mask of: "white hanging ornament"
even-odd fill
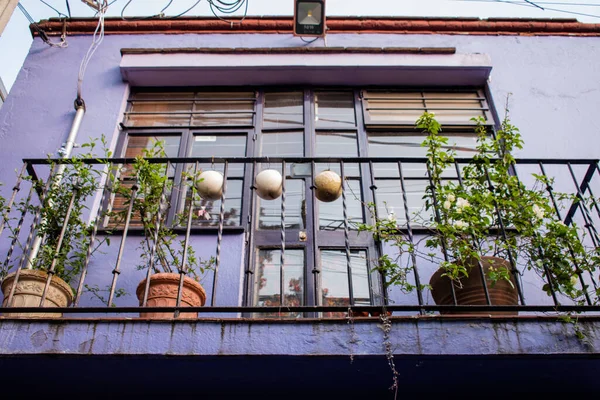
[[[217,171],[211,170],[203,171],[199,176],[199,181],[196,185],[197,190],[202,198],[208,200],[218,200],[221,198],[224,179],[222,173]]]
[[[342,194],[342,181],[340,176],[335,172],[330,170],[326,170],[318,174],[315,178],[314,184],[315,190],[315,194],[316,198],[323,202],[331,202],[337,200]]]
[[[282,183],[283,181],[281,173],[279,171],[271,169],[267,169],[262,171],[256,175],[255,182],[256,192],[259,197],[265,200],[273,200],[278,198],[282,193]]]

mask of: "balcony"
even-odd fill
[[[420,205],[421,190],[429,183],[425,158],[247,158],[163,158],[147,160],[160,166],[173,185],[170,207],[196,217],[177,221],[169,217],[169,226],[182,242],[182,255],[189,245],[204,259],[214,258],[214,265],[202,278],[207,303],[203,306],[186,305],[180,284],[174,296],[175,305],[151,306],[148,285],[140,285],[155,269],[134,267],[140,263],[139,244],[145,237],[125,201],[115,201],[115,182],[124,182],[133,159],[86,159],[82,163],[97,171],[117,171],[122,175],[112,182],[99,172],[96,190],[80,204],[84,221],[89,225],[80,268],[69,282],[74,299],[68,307],[43,307],[11,303],[17,292],[5,291],[0,328],[6,334],[0,341],[0,350],[22,364],[31,356],[55,355],[74,376],[80,368],[111,368],[117,373],[115,384],[149,390],[145,379],[122,379],[127,371],[110,363],[112,356],[126,354],[125,359],[145,374],[157,367],[166,378],[175,378],[174,372],[190,361],[184,357],[199,356],[215,370],[201,379],[209,393],[220,392],[217,375],[226,373],[234,379],[248,379],[250,390],[264,390],[263,368],[288,371],[290,375],[270,384],[268,395],[290,387],[298,374],[311,377],[313,384],[326,389],[356,377],[347,389],[356,393],[386,393],[393,375],[384,359],[392,354],[403,379],[423,380],[418,365],[428,365],[428,376],[436,376],[450,388],[458,381],[443,378],[449,369],[460,368],[472,375],[481,369],[482,356],[487,368],[503,368],[504,357],[513,357],[506,375],[519,388],[533,387],[545,381],[542,375],[525,373],[533,369],[549,370],[541,358],[552,353],[566,362],[552,364],[555,375],[567,374],[569,365],[592,371],[584,360],[599,344],[596,336],[599,307],[589,296],[577,304],[544,287],[551,283],[517,265],[518,305],[436,305],[428,287],[420,287],[438,267],[420,257],[409,279],[417,288],[409,294],[392,287],[379,292],[373,258],[367,257],[369,292],[361,292],[353,251],[371,245],[372,235],[356,230],[357,217],[370,222],[367,202],[377,203],[376,211],[381,213],[393,203],[399,230],[417,244],[429,233],[411,218]],[[81,189],[81,181],[69,179],[69,161],[29,159],[24,164],[7,203],[9,210],[2,231],[3,272],[27,271],[38,230],[47,222],[35,207],[51,190],[50,165],[66,165],[60,174],[66,193]],[[519,159],[514,170],[524,183],[533,172],[555,178],[553,186],[545,188],[551,198],[558,190],[582,197],[599,193],[600,173],[597,160],[557,160]],[[189,167],[198,170],[203,164],[224,172],[225,181],[241,180],[241,198],[228,217],[228,190],[215,204],[195,204],[181,188]],[[331,205],[340,209],[326,218],[314,198],[299,202],[288,193],[295,178],[312,183],[317,171],[325,168],[339,171],[346,182],[343,195]],[[269,215],[268,224],[278,227],[265,233],[256,228],[261,217],[254,176],[267,167],[288,171],[284,180],[281,201],[276,203],[277,215]],[[596,245],[600,208],[596,203],[568,202],[556,198],[558,214],[566,226],[577,222],[586,238]],[[256,277],[259,273],[256,248],[262,240],[272,240],[277,253],[273,263],[279,271],[274,293],[261,293]],[[327,268],[315,254],[321,248],[340,251],[343,263],[336,296],[325,296],[323,280],[312,279]],[[289,264],[286,254],[301,245],[309,255],[304,264],[305,287],[294,291],[284,271]],[[126,218],[118,223],[102,212],[112,208],[124,209]],[[465,159],[457,159],[454,171],[447,172],[447,180],[459,180]],[[591,292],[597,289],[595,276],[582,272],[579,277]],[[477,388],[492,384],[491,376],[479,372]],[[64,197],[65,212],[73,213],[75,196]],[[37,298],[48,297],[50,277],[44,281]],[[373,241],[374,249],[392,254],[394,249]],[[338,373],[320,373],[313,360]],[[244,364],[244,375],[233,371],[231,362]],[[57,244],[69,234],[60,224]],[[212,217],[197,220],[199,206]],[[302,230],[288,221],[301,219],[305,210]],[[45,378],[43,385],[57,389],[56,383]],[[319,241],[326,233],[332,236],[323,246]],[[82,375],[80,385],[95,385]],[[159,385],[157,390],[170,394],[172,389]],[[49,269],[64,275],[55,262]],[[182,281],[186,270],[174,269]],[[224,221],[239,218],[239,224],[228,224]],[[279,305],[280,292],[285,292],[284,303]],[[15,374],[7,374],[17,382],[23,379]],[[565,317],[572,317],[575,323],[564,323]],[[188,383],[178,390],[193,390]],[[293,236],[304,231],[306,239]],[[316,189],[307,183],[308,194]],[[160,209],[167,216],[168,206]]]
[[[574,304],[541,287],[552,283],[530,275],[517,264],[511,265],[518,282],[519,305],[492,305],[488,297],[488,305],[435,305],[428,289],[419,286],[410,294],[397,293],[392,286],[383,296],[372,288],[376,283],[372,280],[370,293],[361,297],[353,285],[363,284],[352,275],[352,265],[348,257],[346,278],[335,284],[346,286],[337,297],[314,294],[324,289],[318,285],[294,292],[280,273],[278,289],[285,292],[284,304],[279,305],[279,293],[250,297],[257,263],[253,262],[257,220],[263,217],[253,210],[259,200],[255,193],[254,175],[267,166],[288,170],[282,200],[277,205],[279,215],[269,215],[269,222],[277,228],[268,231],[265,236],[278,238],[271,245],[283,261],[286,252],[298,248],[299,239],[312,252],[321,247],[330,248],[331,242],[321,246],[317,237],[327,231],[333,232],[343,257],[369,241],[355,229],[356,222],[370,222],[366,199],[378,205],[375,211],[381,213],[393,203],[398,225],[416,244],[426,232],[411,218],[421,206],[417,198],[428,183],[424,158],[239,158],[170,158],[150,159],[151,163],[164,165],[170,182],[174,182],[168,208],[185,207],[185,215],[194,215],[186,221],[168,220],[173,230],[183,242],[182,255],[192,246],[201,247],[198,255],[206,259],[213,257],[214,264],[201,280],[207,293],[206,306],[185,307],[185,312],[220,318],[345,318],[350,310],[357,316],[381,313],[383,307],[397,316],[435,315],[441,311],[470,312],[518,312],[520,316],[565,312],[596,312],[600,309],[586,293],[585,302]],[[110,182],[103,182],[106,176],[99,172],[96,192],[89,193],[81,210],[83,220],[90,221],[89,237],[81,238],[88,245],[76,276],[69,276],[74,295],[71,306],[48,309],[39,305],[11,306],[13,293],[5,293],[4,309],[10,308],[10,315],[34,312],[83,317],[134,316],[148,311],[147,293],[143,293],[141,304],[123,292],[135,293],[135,284],[159,267],[137,271],[132,266],[140,255],[134,247],[145,234],[135,223],[135,216],[129,215],[119,224],[110,221],[102,211],[117,206]],[[38,182],[49,182],[49,164],[64,165],[63,176],[70,167],[67,161],[55,160],[26,160],[8,203],[7,221],[2,226],[3,273],[28,270],[29,257],[43,219],[34,207],[50,188]],[[595,246],[600,240],[596,229],[600,208],[597,203],[565,202],[555,198],[555,192],[570,193],[577,197],[594,196],[593,186],[600,184],[597,160],[555,160],[519,159],[514,171],[523,181],[534,173],[554,177],[554,185],[546,188],[560,218],[567,226],[577,221],[582,233]],[[342,208],[328,223],[316,215],[317,200],[302,201],[303,239],[286,236],[286,232],[299,230],[288,221],[299,218],[296,198],[286,201],[285,191],[295,179],[312,182],[318,168],[324,166],[346,172],[343,196],[332,205]],[[189,194],[182,193],[184,165],[192,168],[207,165],[225,171],[225,180],[230,186],[234,179],[240,181],[240,192],[229,194],[243,197],[230,204],[226,189],[222,200],[201,209],[212,217],[197,221],[199,205],[189,201]],[[88,159],[83,162],[95,170],[125,171],[133,159]],[[436,266],[416,258],[411,283],[425,281]],[[152,312],[177,314],[182,313],[181,284],[177,294],[177,305],[152,308]],[[597,289],[597,277],[582,272],[579,277],[592,291]],[[456,159],[456,170],[447,174],[447,180],[458,180],[465,159]],[[319,274],[322,267],[317,259],[305,274]],[[51,273],[66,274],[55,261]],[[366,261],[370,272],[377,258],[369,256]],[[59,231],[56,243],[60,246],[67,231]],[[377,243],[379,252],[392,252],[390,248]],[[63,212],[73,212],[74,206],[66,204]],[[278,268],[283,271],[287,264],[279,262]],[[119,204],[120,209],[127,211],[127,204]],[[173,267],[174,272],[186,273]]]

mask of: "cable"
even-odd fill
[[[66,0],[66,5],[68,13],[69,18],[71,18],[71,10],[69,0]]]
[[[68,46],[68,44],[66,41],[66,34],[63,30],[63,34],[61,36],[61,42],[57,43],[52,42],[47,35],[45,31],[43,31],[27,11],[23,5],[19,2],[17,5],[35,31],[37,32],[39,36],[43,41],[43,42],[52,47],[57,47],[64,48]]]
[[[234,3],[227,3],[223,1],[219,0],[207,0],[210,6],[211,11],[215,17],[223,21],[232,24],[241,24],[245,19],[247,15],[248,7],[248,0],[238,0]],[[215,9],[224,14],[230,14],[234,13],[240,9],[245,2],[245,9],[243,17],[238,21],[233,21],[225,19],[218,15],[215,11]],[[221,5],[216,5],[215,2],[216,2]]]
[[[45,1],[44,0],[40,0],[41,2],[53,10],[57,13],[59,17],[63,17],[67,18],[70,17],[66,15],[59,11],[54,7],[49,4]]]
[[[84,76],[88,66],[89,62],[99,46],[103,40],[104,36],[104,20],[105,14],[108,8],[108,4],[106,0],[103,0],[101,6],[98,11],[98,24],[95,31],[94,31],[92,43],[81,63],[79,73],[77,84],[77,102],[82,102],[82,88]]]
[[[545,7],[543,10],[548,11],[552,11],[569,14],[585,16],[600,18],[600,15],[598,15],[590,14],[564,10]],[[517,3],[500,0],[495,0],[495,2],[504,3],[509,3],[517,5],[520,5]],[[522,0],[529,4],[531,4],[528,0]]]
[[[306,40],[302,37],[299,38],[304,42],[308,44],[315,42],[315,41],[320,38],[318,37],[313,38],[315,39],[310,40]]]
[[[192,10],[194,8],[199,4],[201,0],[197,0],[192,6],[183,12],[177,15],[173,16],[173,18],[176,18],[181,16]]]
[[[125,10],[129,5],[132,1],[133,0],[128,0],[124,7],[122,9],[120,15],[123,20],[125,20],[124,13]]]
[[[173,0],[169,0],[168,4],[160,11],[159,15],[165,16],[164,15],[164,11],[172,4]]]
[[[574,3],[560,2],[556,2],[536,1],[535,4],[540,5],[540,4],[549,5],[561,5],[575,7],[600,7],[600,4],[596,3]],[[487,2],[497,2],[497,0],[452,0],[454,1]],[[508,3],[519,5],[525,5],[518,1],[502,1]],[[527,1],[523,0],[521,1]]]
[[[541,8],[538,4],[557,4],[573,6],[600,6],[599,4],[591,5],[593,4],[573,3],[563,3],[541,2],[536,2],[535,4],[531,2],[526,0],[522,0],[522,2],[502,0],[452,0],[452,1],[475,2],[492,2],[509,4],[521,6],[534,7]],[[546,11],[552,11],[562,13],[585,16],[596,18],[600,18],[600,15],[584,13],[554,8],[544,7],[543,10]]]
[[[528,0],[524,0],[525,2],[530,4],[542,10],[544,10],[544,8],[543,8],[537,4],[533,2]]]
[[[133,0],[129,0],[125,5],[121,11],[121,18],[126,21],[136,21],[145,20],[158,17],[161,18],[165,17],[164,11],[171,6],[174,0],[169,0],[166,6],[163,7],[160,13],[144,17],[138,18],[131,18],[125,19],[124,14],[125,10]],[[172,17],[173,18],[179,17],[179,16],[183,15],[193,9],[196,5],[200,3],[201,0],[197,0],[196,3],[186,10],[179,14]],[[113,0],[109,5],[117,1],[118,0]]]

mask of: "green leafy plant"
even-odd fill
[[[380,272],[384,278],[384,285],[386,289],[390,286],[396,286],[402,291],[406,293],[412,292],[417,287],[410,282],[409,275],[414,272],[415,266],[412,258],[407,264],[403,264],[400,260],[403,254],[414,254],[416,250],[414,244],[410,242],[403,231],[398,227],[396,219],[392,213],[389,218],[377,218],[376,207],[374,203],[368,203],[367,208],[374,223],[372,224],[365,224],[361,223],[357,224],[358,232],[371,232],[376,242],[389,245],[395,254],[395,256],[385,253],[380,255],[374,264],[373,270]],[[422,284],[422,288],[426,286]]]
[[[506,281],[513,285],[513,274],[520,273],[519,268],[534,271],[547,282],[542,289],[550,295],[552,290],[583,304],[585,295],[590,289],[580,274],[595,273],[600,260],[600,251],[595,247],[586,245],[585,233],[574,223],[568,226],[558,219],[554,205],[547,190],[554,181],[543,175],[532,175],[536,182],[527,188],[514,173],[515,160],[512,154],[523,147],[523,141],[518,129],[505,118],[495,136],[491,136],[482,119],[474,119],[477,138],[476,153],[466,165],[462,164],[460,182],[456,177],[455,152],[449,148],[449,138],[441,134],[442,128],[432,113],[424,113],[416,122],[416,127],[427,135],[422,145],[427,151],[428,185],[423,198],[425,206],[411,218],[413,222],[429,232],[424,239],[426,252],[422,248],[421,241],[414,243],[410,241],[403,226],[398,226],[393,214],[386,218],[376,218],[375,204],[367,204],[374,222],[370,224],[359,224],[359,231],[370,231],[377,242],[386,244],[395,250],[396,256],[382,254],[374,268],[383,274],[386,286],[396,286],[406,293],[415,289],[409,278],[415,267],[417,257],[438,262],[445,276],[460,287],[461,280],[469,276],[472,267],[486,255],[511,260],[517,268],[513,271],[509,262],[492,265],[487,272],[487,278],[493,286],[500,281]],[[575,195],[553,192],[557,202],[575,203],[580,200]],[[410,255],[407,262],[399,262],[404,255]],[[600,294],[596,291],[593,296],[596,303]],[[444,250],[448,257],[442,257]]]
[[[198,281],[203,277],[206,271],[213,268],[214,256],[207,260],[203,260],[197,256],[193,248],[189,245],[187,251],[186,265],[182,267],[181,263],[183,258],[184,240],[178,238],[178,234],[173,230],[172,226],[184,225],[188,218],[188,208],[182,213],[176,214],[173,222],[169,225],[167,220],[170,207],[170,193],[174,189],[173,181],[168,175],[166,162],[151,162],[147,159],[166,157],[163,141],[156,141],[152,147],[143,150],[142,154],[137,156],[126,174],[131,177],[135,178],[135,184],[125,184],[124,180],[115,182],[115,192],[122,197],[127,206],[133,200],[132,215],[141,225],[144,234],[139,247],[141,251],[141,262],[138,266],[139,270],[148,268],[152,265],[154,272],[177,272],[181,270]],[[200,199],[192,188],[199,182],[199,173],[184,173],[182,178],[192,195],[189,200],[197,203]],[[125,221],[128,212],[126,208],[111,215],[120,222]]]
[[[16,211],[39,216],[36,234],[42,241],[37,254],[23,256],[31,257],[29,267],[46,272],[54,265],[53,274],[69,284],[80,276],[87,258],[91,234],[94,228],[94,223],[88,223],[88,201],[101,191],[103,181],[109,173],[103,160],[92,164],[85,161],[97,160],[94,151],[98,141],[93,140],[80,146],[87,150],[85,153],[65,159],[60,162],[50,159],[48,178],[35,180],[29,176],[24,180],[30,180],[35,189],[43,195],[38,203],[22,200],[16,203]],[[105,243],[109,244],[109,238],[104,238],[94,243],[90,255]],[[103,136],[101,140],[105,157],[111,157],[110,152],[106,150],[106,142]],[[9,227],[13,235],[17,233]]]
[[[462,181],[447,179],[448,171],[455,168],[455,152],[446,150],[448,139],[440,134],[441,127],[432,114],[426,113],[416,121],[416,126],[428,135],[422,145],[427,148],[427,165],[431,183],[427,188],[424,198],[425,207],[421,223],[431,230],[431,235],[426,241],[426,247],[432,250],[445,250],[449,258],[440,261],[440,266],[444,271],[443,275],[457,283],[470,274],[469,265],[485,256],[500,257],[535,272],[550,283],[543,287],[550,294],[551,288],[577,301],[583,301],[584,292],[589,290],[579,275],[585,271],[594,272],[599,260],[598,248],[584,246],[585,238],[575,223],[567,227],[557,216],[547,189],[553,181],[544,175],[534,175],[535,184],[527,188],[514,173],[515,161],[512,155],[514,151],[523,147],[523,141],[518,130],[506,116],[494,138],[489,134],[481,118],[472,119],[476,122],[477,145],[475,157],[462,169]],[[509,264],[500,264],[489,268],[488,278],[493,284],[501,280],[511,281],[511,275],[517,271],[510,270]],[[579,201],[574,195],[555,193],[557,199],[572,202]]]

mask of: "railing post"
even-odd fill
[[[219,220],[218,235],[217,239],[216,260],[213,278],[213,282],[211,300],[211,306],[215,306],[217,290],[218,279],[218,275],[221,258],[222,238],[223,233],[224,217],[228,173],[228,163],[229,162],[225,161],[224,166],[223,189],[222,188]]]

